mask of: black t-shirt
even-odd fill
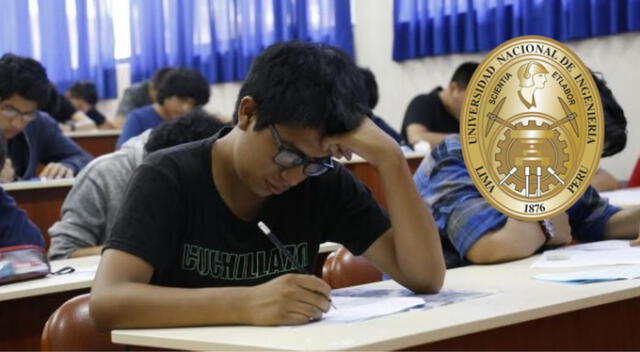
[[[106,120],[105,116],[96,109],[95,108],[91,108],[91,109],[87,111],[86,115],[90,118],[95,122],[96,126],[98,126],[102,125],[105,121]]]
[[[285,273],[296,272],[294,265],[288,261],[257,227],[257,221],[263,221],[307,270],[312,271],[320,243],[327,241],[342,243],[355,254],[360,254],[390,227],[388,216],[373,199],[368,189],[340,164],[321,176],[309,178],[282,194],[268,197],[263,204],[261,212],[255,220],[246,222],[236,217],[227,206],[217,191],[212,175],[211,160],[211,147],[217,136],[207,139],[162,150],[152,154],[135,171],[127,189],[121,209],[105,248],[119,249],[140,257],[155,268],[151,284],[176,287],[211,287],[256,285]],[[229,129],[220,132],[225,135]]]
[[[416,123],[426,126],[428,130],[432,132],[449,133],[459,133],[459,120],[448,112],[442,102],[438,94],[443,88],[438,87],[428,94],[422,94],[415,97],[411,102],[408,107],[404,117],[401,134],[404,139],[408,142],[407,133],[407,126],[411,124]]]

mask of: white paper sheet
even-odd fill
[[[542,280],[578,284],[592,283],[610,281],[640,278],[640,266],[619,266],[611,269],[591,270],[567,273],[560,273],[538,274],[533,276],[533,278]]]
[[[640,247],[630,247],[629,241],[617,240],[602,241],[565,247],[544,252],[537,261],[532,264],[531,268],[551,268],[574,267],[581,267],[605,265],[640,264]]]

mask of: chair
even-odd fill
[[[345,287],[358,285],[382,280],[382,273],[365,258],[361,256],[355,256],[345,248],[343,246],[329,255],[325,261],[322,271],[322,279],[326,282],[334,289]]]
[[[41,338],[41,351],[70,351],[103,350],[101,351],[125,350],[125,346],[121,345],[111,344],[110,332],[102,332],[97,330],[89,314],[89,294],[84,294],[70,299],[57,309],[49,318],[44,327]]]

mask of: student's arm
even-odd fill
[[[640,207],[634,207],[632,208],[622,209],[611,216],[605,226],[605,234],[604,232],[605,239],[636,239],[631,243],[634,245],[640,245]]]
[[[504,226],[481,237],[470,247],[465,257],[474,264],[489,264],[515,260],[525,258],[532,255],[545,244],[546,239],[538,222],[530,222],[520,221],[509,217]],[[555,236],[550,241],[547,245],[555,246],[568,244],[572,241],[571,230],[569,226],[569,220],[567,214],[563,214],[551,220],[554,227]]]
[[[101,246],[92,246],[94,247],[79,248],[70,253],[69,258],[74,258],[88,256],[100,255],[102,251],[103,247]]]
[[[135,172],[130,182],[110,238],[107,242],[91,292],[90,313],[97,325],[104,329],[142,327],[157,327],[234,324],[272,325],[301,324],[320,317],[329,307],[330,287],[319,278],[309,275],[287,274],[255,287],[195,288],[176,288],[153,285],[150,281],[155,271],[174,262],[166,263],[167,253],[175,253],[173,246],[183,228],[180,220],[186,216],[178,205],[180,197],[178,181],[153,167],[143,164]]]
[[[47,165],[39,176],[51,178],[61,178],[72,177],[80,171],[85,165],[91,161],[92,157],[74,142],[63,134],[57,126],[55,121],[47,115],[43,115],[42,125],[40,126],[37,138],[39,139],[39,161]]]
[[[152,266],[140,258],[119,250],[107,249],[104,253],[91,291],[90,314],[99,327],[104,329],[140,327],[156,327],[210,325],[234,325],[238,324],[267,325],[300,324],[309,322],[311,318],[319,318],[323,312],[328,310],[329,304],[325,297],[330,294],[330,287],[314,276],[295,274],[283,275],[264,284],[253,287],[192,288],[178,288],[149,285],[154,270]]]
[[[35,245],[44,248],[44,241],[39,229],[29,220],[25,212],[17,207],[15,200],[10,196],[0,187],[0,247],[19,245]]]
[[[407,135],[408,141],[410,145],[414,145],[419,142],[423,140],[429,142],[432,148],[433,148],[439,144],[450,134],[446,133],[431,132],[425,125],[417,123],[412,123],[407,126]]]
[[[618,181],[612,175],[602,168],[598,168],[596,173],[593,177],[591,181],[591,185],[598,191],[604,191],[615,190],[619,188]]]
[[[358,129],[345,135],[326,138],[324,147],[338,157],[353,152],[361,156],[376,168],[379,174],[389,210],[392,227],[372,244],[363,255],[401,284],[416,292],[437,292],[441,287],[444,279],[445,267],[438,233],[430,212],[420,198],[413,183],[407,162],[397,143],[376,126],[370,119],[365,119]]]

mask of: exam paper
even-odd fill
[[[591,270],[567,273],[558,273],[538,274],[533,276],[533,278],[541,280],[578,284],[592,283],[610,281],[640,278],[640,266],[620,266],[611,269]]]
[[[640,247],[630,247],[629,241],[619,240],[609,240],[577,245],[546,251],[541,255],[537,261],[532,264],[531,268],[551,268],[574,267],[581,267],[607,265],[636,264],[640,264]]]
[[[496,290],[460,290],[444,289],[436,294],[430,294],[418,295],[405,288],[380,288],[354,287],[336,290],[332,292],[332,300],[337,309],[333,309],[324,315],[322,321],[345,323],[361,321],[409,310],[424,310],[486,296],[496,293]]]

